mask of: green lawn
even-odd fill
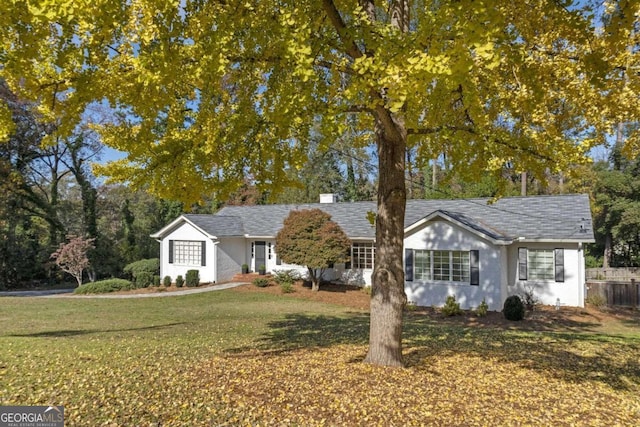
[[[74,299],[0,298],[0,405],[65,405],[66,426],[359,425],[640,425],[640,325],[625,329],[625,333],[529,332],[488,327],[478,328],[433,320],[420,315],[408,315],[405,330],[406,369],[377,368],[360,363],[366,352],[368,315],[348,308],[266,294],[224,291],[179,297],[132,299]]]

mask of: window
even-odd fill
[[[203,266],[205,242],[203,241],[177,241],[170,241],[170,252],[172,256],[171,262],[181,265],[194,266]]]
[[[452,276],[451,280],[461,282],[468,282],[470,279],[470,269],[469,252],[455,251],[451,253],[451,272]]]
[[[557,282],[564,282],[564,249],[560,248],[552,249],[538,249],[518,248],[518,276],[519,280],[554,280]]]
[[[477,251],[447,251],[415,250],[407,249],[405,256],[405,268],[406,280],[411,281],[415,279],[420,280],[448,281],[461,282],[468,282],[473,285],[479,285],[478,255]],[[474,266],[471,266],[470,257],[471,252],[474,254]],[[474,270],[474,280],[471,282],[471,271]]]
[[[529,280],[554,280],[555,276],[554,261],[554,250],[540,249],[529,249],[527,256]]]
[[[448,251],[433,251],[433,280],[450,280],[450,259]]]
[[[432,280],[431,263],[431,251],[423,250],[415,250],[414,261],[414,272],[416,280]]]
[[[356,269],[372,269],[374,261],[375,247],[373,243],[353,243],[351,253],[351,268]]]

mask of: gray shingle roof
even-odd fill
[[[184,217],[191,222],[212,236],[223,237],[244,236],[245,234],[242,218],[238,217],[222,215],[192,214],[185,214]]]
[[[589,200],[587,195],[552,195],[548,196],[536,196],[503,198],[492,204],[488,204],[489,198],[446,200],[439,199],[427,200],[408,200],[405,218],[405,228],[435,212],[440,211],[471,228],[500,240],[510,240],[520,237],[530,240],[555,240],[594,241]],[[275,236],[290,210],[319,208],[331,215],[333,220],[338,223],[350,238],[374,238],[375,229],[367,219],[367,212],[376,210],[376,202],[354,202],[348,203],[281,205],[234,206],[223,208],[215,215],[203,217],[221,218],[210,226],[218,232],[212,234],[219,236],[234,235],[242,228],[247,235],[266,237]],[[231,218],[241,221],[229,220],[230,231],[223,232],[219,229],[225,225],[223,218]]]

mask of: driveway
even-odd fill
[[[38,290],[30,291],[10,291],[0,292],[0,297],[32,297],[55,298],[113,298],[111,299],[165,297],[194,294],[208,292],[216,291],[233,288],[247,284],[246,282],[232,282],[223,284],[199,288],[189,288],[177,291],[169,292],[164,292],[137,294],[105,294],[77,295],[73,294],[73,289]]]

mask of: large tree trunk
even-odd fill
[[[374,270],[372,276],[372,285],[369,350],[364,362],[388,366],[402,366],[402,331],[403,309],[405,303],[403,257],[404,221],[406,204],[405,163],[406,131],[401,121],[387,113],[377,115],[376,131],[379,171],[376,225],[376,249]]]

